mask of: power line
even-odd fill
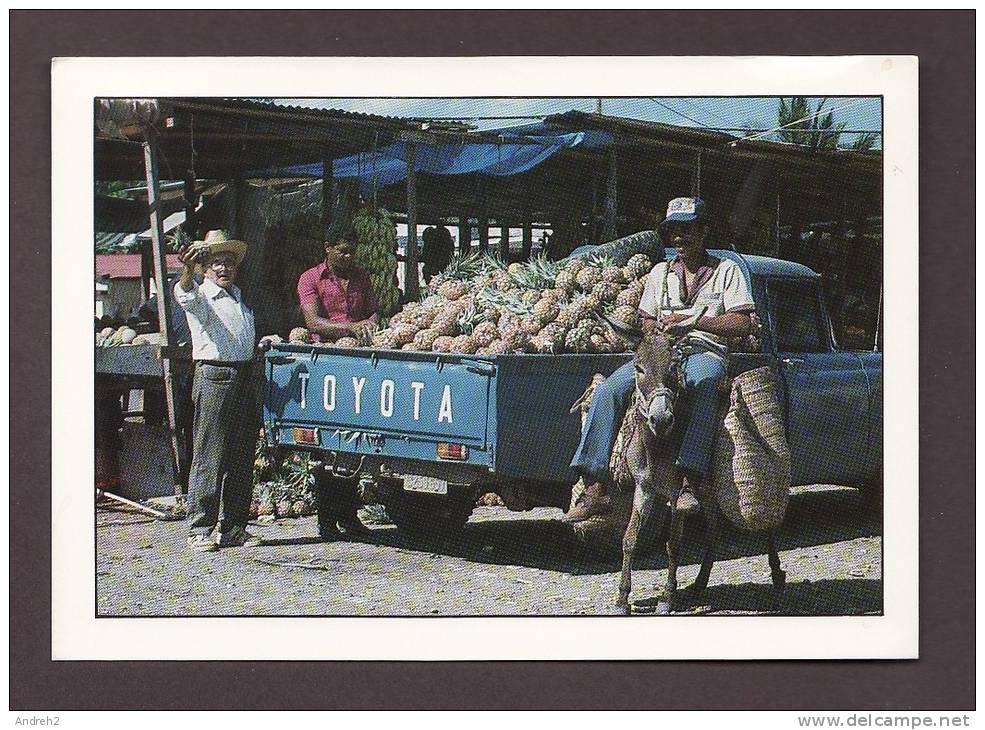
[[[742,138],[743,139],[738,141],[750,141],[771,134],[800,123],[811,120],[826,113],[832,114],[836,111],[841,111],[860,102],[861,98],[838,107],[827,109],[819,108],[814,112],[802,118],[774,128]]]
[[[690,121],[704,128],[719,130],[717,127],[712,127],[681,112],[660,101],[658,98],[649,98],[655,103],[674,114]]]

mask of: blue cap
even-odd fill
[[[695,197],[678,197],[670,201],[668,205],[666,218],[660,224],[660,228],[669,223],[691,223],[704,220],[706,216],[706,207],[704,202],[701,198]]]

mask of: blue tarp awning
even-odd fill
[[[469,142],[416,145],[414,168],[416,172],[435,175],[485,174],[495,176],[510,176],[527,172],[562,150],[575,148],[596,149],[611,145],[612,137],[604,132],[584,131],[561,134],[519,134],[515,131],[504,130],[499,133],[503,142]],[[396,143],[375,151],[370,151],[335,160],[333,164],[333,176],[337,179],[358,178],[364,193],[369,192],[374,185],[378,189],[400,182],[407,177],[406,148],[405,143]],[[322,177],[322,163],[316,163],[279,170],[280,175]]]

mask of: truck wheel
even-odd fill
[[[448,484],[448,494],[433,494],[403,490],[398,483],[381,490],[381,497],[388,516],[401,532],[411,537],[435,540],[447,537],[461,531],[472,512],[475,502],[475,489],[468,485],[458,485]]]

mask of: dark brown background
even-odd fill
[[[10,532],[10,707],[18,710],[119,709],[591,708],[676,709],[974,709],[975,581],[974,494],[974,286],[955,286],[954,270],[974,268],[974,11],[845,11],[407,12],[109,12],[10,12],[10,320],[15,339],[11,347]],[[379,663],[50,662],[50,343],[50,314],[44,283],[50,281],[50,58],[56,56],[267,55],[518,55],[771,55],[914,54],[920,56],[920,661],[789,662]],[[898,255],[887,240],[886,256]]]

